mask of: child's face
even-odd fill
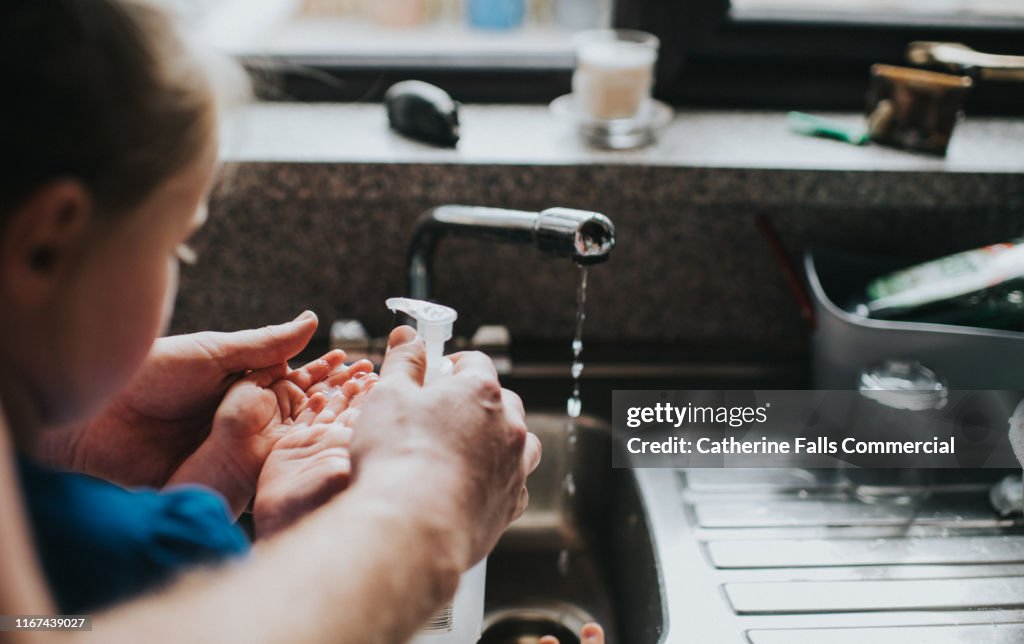
[[[177,290],[180,247],[205,221],[205,202],[216,164],[216,143],[211,141],[192,164],[163,184],[132,213],[127,213],[96,237],[61,299],[63,311],[58,312],[62,349],[58,367],[69,380],[50,406],[59,420],[78,417],[96,410],[126,383],[148,353],[155,338],[167,329]]]

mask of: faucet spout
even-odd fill
[[[543,252],[559,256],[569,257],[579,264],[594,264],[607,261],[615,243],[615,233],[613,223],[601,213],[564,208],[551,208],[538,213],[526,211],[459,205],[444,205],[426,211],[418,220],[414,229],[407,264],[410,296],[417,299],[430,299],[433,256],[439,239],[449,235],[475,238],[499,242],[534,245]]]

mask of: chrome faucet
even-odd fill
[[[615,243],[614,226],[608,218],[600,213],[565,208],[550,208],[539,213],[526,211],[459,205],[443,205],[427,211],[417,220],[410,245],[407,265],[409,293],[412,298],[429,299],[431,284],[433,257],[438,241],[446,235],[476,238],[506,243],[531,244],[546,253],[569,257],[579,264],[586,265],[607,261]]]

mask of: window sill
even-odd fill
[[[571,66],[573,60],[572,31],[554,26],[511,29],[507,31],[473,29],[458,23],[444,22],[406,29],[381,27],[367,21],[321,18],[293,20],[280,29],[266,34],[259,44],[247,50],[237,50],[232,53],[244,56],[279,56],[289,59],[331,59],[343,61],[369,59],[383,61],[414,61],[426,65],[435,65],[452,60],[479,66],[500,66],[504,60],[525,58],[558,60]]]
[[[957,173],[1024,173],[1024,119],[985,117],[968,118],[958,126],[946,158],[936,158],[871,144],[859,147],[834,141],[803,136],[787,130],[784,112],[679,110],[656,144],[633,151],[605,151],[588,148],[567,126],[555,119],[545,106],[495,105],[465,105],[461,111],[462,139],[457,150],[437,149],[408,140],[389,130],[384,109],[378,104],[330,104],[256,103],[240,110],[226,122],[222,155],[227,161],[501,165],[619,165],[677,167]],[[830,114],[831,118],[853,124],[862,118],[857,114]]]

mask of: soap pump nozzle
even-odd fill
[[[415,320],[417,333],[425,342],[427,361],[427,377],[437,374],[448,373],[452,367],[451,362],[443,355],[445,342],[451,338],[453,325],[457,318],[457,312],[449,307],[427,301],[400,297],[386,299],[385,305],[392,311],[401,311]]]

